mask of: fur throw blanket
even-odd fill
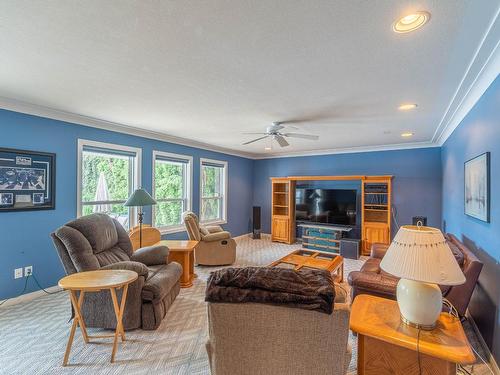
[[[330,273],[325,270],[308,269],[295,271],[296,270],[273,267],[247,267],[245,268],[226,268],[211,273],[207,285],[205,301],[216,303],[243,303],[247,302],[271,304],[317,311],[332,315],[335,296],[334,284]]]

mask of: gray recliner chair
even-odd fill
[[[125,230],[119,222],[105,214],[93,214],[76,219],[66,224],[51,234],[55,246],[67,274],[102,269],[120,269],[136,271],[140,277],[129,286],[123,319],[123,325],[126,330],[140,328],[148,330],[156,329],[160,324],[166,313],[180,291],[180,284],[179,280],[182,273],[182,267],[176,262],[167,263],[169,249],[165,246],[156,246],[144,247],[133,252],[130,240]],[[116,320],[111,298],[108,290],[99,292],[86,294],[82,308],[83,316],[88,327],[115,329],[116,325]]]

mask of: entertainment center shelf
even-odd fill
[[[295,189],[297,181],[361,181],[361,252],[365,255],[369,254],[373,242],[389,244],[391,237],[391,210],[392,176],[387,175],[381,176],[374,176],[354,175],[352,176],[296,176],[271,178],[272,186],[272,221],[271,232],[273,241],[295,244],[296,225],[295,220]],[[338,251],[338,238],[325,238],[307,234],[302,237],[309,241],[321,241],[315,247],[326,249],[330,251]]]

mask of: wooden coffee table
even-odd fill
[[[274,267],[291,268],[296,270],[309,268],[312,269],[320,269],[327,270],[331,273],[336,275],[335,280],[337,282],[343,282],[343,257],[337,254],[301,249],[295,251],[272,263],[268,266]]]
[[[61,279],[58,284],[61,288],[69,291],[70,298],[75,314],[69,337],[63,362],[63,366],[67,365],[68,360],[74,336],[77,326],[79,326],[85,343],[89,343],[91,338],[104,338],[113,337],[114,339],[111,357],[111,362],[114,362],[119,335],[123,343],[125,336],[122,321],[127,294],[129,284],[136,280],[139,276],[136,272],[128,270],[97,270],[71,274]],[[84,298],[85,292],[98,292],[106,289],[110,291],[117,322],[114,335],[101,335],[91,336],[87,334],[86,326],[82,315],[81,308]],[[123,289],[120,305],[118,302],[116,290],[122,288]],[[76,293],[79,292],[79,297]]]
[[[168,262],[175,261],[181,264],[183,271],[180,281],[181,288],[187,288],[193,286],[193,279],[197,276],[194,272],[194,250],[200,241],[186,240],[162,240],[156,244],[159,245],[163,245],[169,248]]]

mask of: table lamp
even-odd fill
[[[384,271],[401,278],[397,286],[397,300],[401,315],[401,320],[405,323],[424,330],[433,330],[442,310],[442,293],[437,284],[444,285],[459,285],[465,282],[465,277],[443,235],[439,229],[423,226],[413,226],[407,225],[400,228],[381,262],[380,266]]]
[[[157,203],[145,189],[141,188],[135,190],[125,203],[124,206],[133,207],[139,207],[138,217],[140,229],[139,227],[139,236],[140,241],[139,246],[142,247],[142,232],[143,214],[142,207],[156,205]]]

